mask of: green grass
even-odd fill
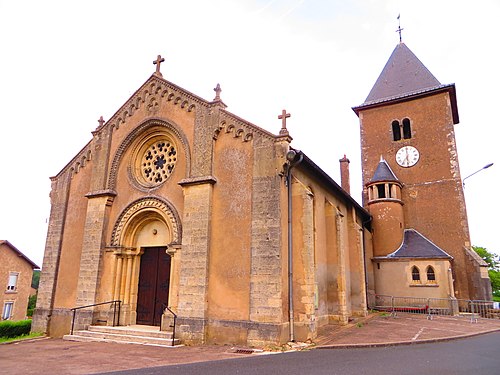
[[[16,337],[0,337],[0,343],[4,343],[13,341],[30,339],[38,337],[43,336],[43,333],[39,333],[35,332],[36,333],[31,333],[29,334]]]

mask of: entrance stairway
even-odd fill
[[[160,331],[159,327],[139,325],[133,325],[129,326],[119,326],[115,327],[105,326],[89,326],[88,330],[74,331],[72,335],[65,335],[62,339],[73,341],[83,341],[87,342],[91,341],[104,342],[127,343],[134,344],[150,345],[167,347],[180,346],[180,342],[178,339],[172,340],[172,332],[164,331]]]

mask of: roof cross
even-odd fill
[[[105,119],[104,121],[103,116],[100,116],[99,121],[98,119],[99,127],[100,128],[101,128],[105,122]]]
[[[286,127],[286,119],[292,116],[290,114],[289,112],[288,114],[284,108],[282,111],[282,114],[278,116],[279,117],[277,118],[282,120],[282,126],[279,133],[281,135],[288,135],[289,133]]]
[[[398,20],[398,29],[395,31],[399,33],[399,38],[401,44],[402,42],[402,30],[403,30],[405,29],[401,28],[400,19],[400,13],[397,18]]]
[[[160,64],[166,60],[160,56],[162,55],[158,55],[156,60],[154,61],[153,62],[154,65],[156,65],[156,70],[155,74],[161,77],[162,75],[160,71]]]
[[[213,101],[219,101],[221,100],[220,95],[220,94],[222,90],[219,83],[217,83],[216,88],[212,89],[215,91],[216,95]]]

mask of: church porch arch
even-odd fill
[[[113,299],[122,301],[122,307],[120,317],[120,324],[137,324],[160,325],[162,312],[165,305],[175,309],[177,305],[178,265],[177,257],[173,257],[180,248],[181,238],[181,227],[179,217],[176,210],[170,202],[158,197],[149,197],[135,201],[125,208],[115,224],[112,234],[111,243],[113,251],[112,262],[113,282],[111,286]]]

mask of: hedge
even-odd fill
[[[0,322],[0,337],[6,337],[11,338],[29,334],[31,329],[31,320],[22,320],[20,321],[6,321]]]

